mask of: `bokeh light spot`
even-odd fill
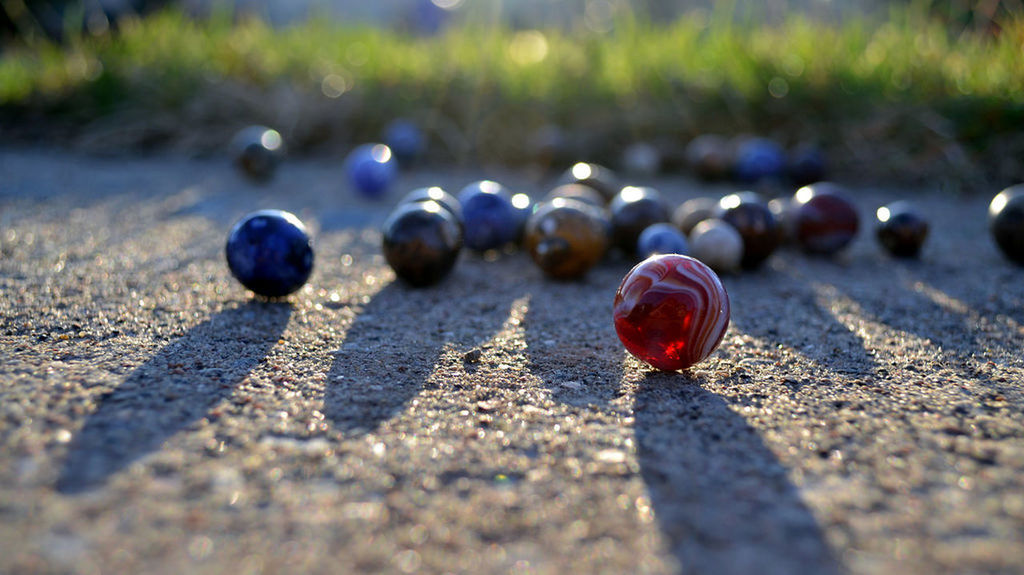
[[[789,93],[789,85],[787,81],[780,77],[776,76],[771,79],[768,84],[768,90],[771,96],[775,98],[783,98]]]
[[[641,188],[633,186],[626,186],[620,192],[620,198],[626,202],[634,202],[641,199],[644,194],[644,190]]]
[[[496,182],[488,180],[482,181],[478,184],[480,190],[485,193],[494,194],[500,193],[502,186]]]
[[[591,168],[588,164],[584,163],[576,163],[572,168],[572,174],[575,179],[580,180],[585,180],[591,176]]]
[[[334,74],[328,74],[323,79],[321,83],[321,90],[324,95],[329,98],[338,98],[348,90],[348,86],[346,80],[341,76]]]
[[[528,30],[516,33],[509,45],[509,55],[512,61],[520,66],[538,63],[545,59],[548,53],[548,43],[544,34],[536,30]]]
[[[730,209],[738,207],[741,204],[742,200],[740,196],[736,194],[731,194],[721,199],[720,203],[721,207],[725,209]]]
[[[523,193],[517,193],[512,196],[511,202],[515,208],[520,209],[525,209],[530,206],[531,200],[527,194]]]
[[[266,148],[271,151],[279,149],[282,144],[282,136],[275,130],[269,129],[264,131],[261,137],[261,144]]]
[[[1001,193],[994,197],[990,204],[989,208],[990,214],[996,214],[1002,211],[1005,207],[1009,200],[1009,195],[1007,194]]]

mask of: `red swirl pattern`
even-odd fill
[[[730,313],[729,297],[719,277],[708,266],[693,258],[675,254],[652,256],[636,265],[624,278],[616,293],[613,308],[615,328],[620,339],[631,354],[660,370],[671,371],[687,368],[705,359],[718,347],[729,325]]]

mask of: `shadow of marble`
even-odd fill
[[[169,438],[207,414],[209,410],[231,394],[235,388],[267,355],[285,330],[292,312],[292,305],[286,302],[253,301],[224,310],[194,327],[136,369],[114,390],[100,397],[98,406],[72,440],[57,482],[57,490],[67,494],[81,493],[100,487],[112,476],[135,461],[159,449]]]
[[[836,374],[855,375],[873,374],[881,367],[862,337],[838,320],[830,310],[832,293],[830,285],[821,283],[786,267],[777,270],[761,270],[758,274],[724,278],[732,306],[730,333],[744,333],[775,345],[781,345]],[[765,289],[770,289],[777,297],[763,297]],[[787,303],[783,309],[778,308],[779,299]]]
[[[480,285],[481,298],[456,299],[441,285],[428,289],[412,288],[394,281],[377,292],[353,321],[327,375],[327,385],[323,399],[323,413],[334,428],[343,432],[368,433],[396,417],[429,383],[438,363],[449,348],[465,354],[464,365],[468,374],[475,369],[471,353],[501,330],[517,292],[513,290],[494,290],[488,295],[485,284]],[[396,329],[394,317],[405,318],[406,326]],[[466,276],[444,281],[470,281]]]
[[[842,569],[826,541],[820,526],[787,476],[787,472],[754,429],[720,396],[705,389],[703,380],[690,374],[650,372],[638,383],[634,406],[636,443],[641,476],[650,494],[654,515],[684,573],[725,575],[740,574],[842,573]]]

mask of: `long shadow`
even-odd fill
[[[865,346],[864,340],[840,322],[826,309],[829,302],[822,294],[816,292],[811,281],[789,270],[779,271],[762,270],[758,276],[729,277],[724,280],[732,305],[731,329],[789,348],[820,365],[838,374],[871,374],[881,367]],[[782,297],[764,297],[766,286],[773,292]],[[780,309],[779,301],[786,302]]]
[[[498,332],[508,315],[512,297],[482,282],[476,292],[482,296],[455,298],[445,284],[429,289],[414,289],[396,281],[382,288],[366,305],[350,327],[329,371],[323,402],[323,413],[334,428],[346,432],[371,432],[397,415],[428,383],[436,365],[449,346],[467,351],[483,342],[480,335]],[[444,281],[471,281],[467,276],[458,276]]]
[[[85,492],[102,486],[113,475],[135,461],[158,449],[169,438],[203,416],[234,389],[266,356],[286,328],[293,308],[287,303],[250,301],[243,305],[222,311],[191,329],[131,373],[116,389],[100,398],[98,408],[89,417],[70,445],[68,455],[57,482],[57,490],[69,494]]]
[[[636,441],[641,475],[649,491],[656,519],[684,573],[708,574],[839,573],[843,570],[826,542],[821,528],[788,478],[786,470],[762,441],[757,431],[731,409],[725,400],[702,387],[703,381],[688,374],[669,374],[650,372],[639,382],[634,405]]]
[[[1006,326],[997,324],[990,326],[996,333],[985,333],[985,327],[976,321],[983,317],[992,318],[993,314],[983,314],[969,304],[959,301],[946,306],[940,304],[941,299],[949,298],[945,291],[927,284],[916,290],[907,279],[919,277],[900,269],[899,275],[905,280],[893,282],[893,289],[879,295],[861,289],[844,293],[860,305],[866,318],[893,329],[930,341],[936,348],[943,367],[950,369],[965,380],[977,382],[997,394],[1018,400],[1022,397],[1017,383],[1004,378],[1000,382],[978,368],[991,356],[997,364],[1004,364],[1007,358],[1017,359],[1024,339],[1021,334]],[[968,309],[957,309],[963,304]]]
[[[949,270],[945,273],[938,273],[916,262],[900,263],[899,274],[901,278],[900,287],[916,297],[925,301],[926,305],[944,315],[951,322],[959,322],[963,328],[976,332],[981,326],[971,324],[970,319],[963,311],[945,309],[925,292],[934,291],[941,298],[949,301],[952,307],[966,306],[968,312],[1002,324],[1002,328],[1008,328],[1007,324],[1024,325],[1024,289],[1020,288],[1024,280],[1024,268],[1014,268],[1008,263],[1002,269],[961,271]],[[1011,338],[998,338],[1003,345],[1019,352],[1020,344]]]

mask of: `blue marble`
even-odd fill
[[[233,276],[247,288],[259,295],[270,297],[282,297],[294,292],[304,285],[312,272],[314,256],[310,237],[303,223],[293,214],[280,210],[261,210],[247,215],[232,227],[226,245],[227,263]]]
[[[397,172],[397,164],[392,151],[389,147],[383,144],[364,144],[354,149],[347,157],[345,161],[345,171],[353,188],[362,196],[369,199],[381,199],[386,193],[396,178]]]
[[[423,133],[413,122],[403,119],[396,119],[385,128],[384,138],[385,144],[389,146],[400,164],[407,165],[413,163],[425,149],[425,139]]]
[[[773,141],[766,138],[752,138],[741,143],[736,151],[734,167],[734,174],[737,180],[746,183],[753,183],[765,179],[778,178],[782,176],[786,168],[787,159],[783,148]]]
[[[478,251],[483,251],[499,248],[516,241],[521,230],[522,215],[512,202],[512,195],[507,188],[495,182],[485,180],[472,183],[462,189],[457,196],[462,207],[465,231],[464,242],[467,248]]]
[[[685,236],[679,229],[669,223],[657,223],[649,226],[642,231],[637,242],[637,252],[641,259],[645,259],[653,255],[666,254],[672,254],[689,255],[689,246]]]

